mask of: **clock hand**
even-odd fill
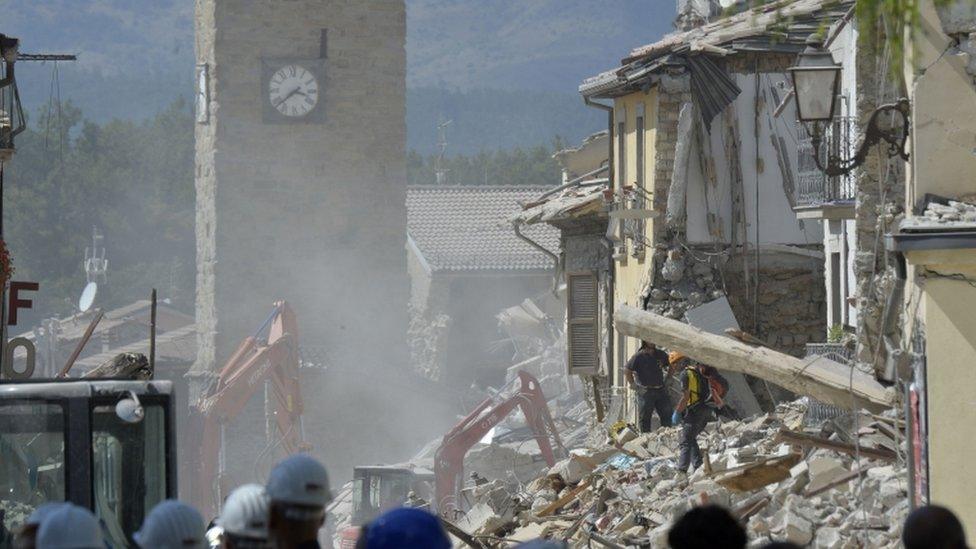
[[[276,103],[274,105],[276,108],[286,101],[291,97],[297,93],[300,93],[300,87],[289,92],[286,96]]]

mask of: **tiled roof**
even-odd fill
[[[710,54],[720,57],[743,51],[775,51],[795,54],[802,50],[809,35],[844,18],[854,4],[854,0],[778,0],[729,16],[719,18],[702,26],[688,31],[669,34],[656,42],[633,49],[618,67],[585,79],[579,87],[580,94],[590,97],[611,97],[632,91],[635,86],[639,87],[646,77],[670,65],[683,64],[682,57]]]
[[[525,208],[511,216],[511,220],[530,225],[575,218],[590,215],[607,217],[603,195],[607,188],[606,179],[601,179],[602,183],[572,187],[559,192],[542,200],[527,204]]]
[[[544,271],[553,269],[553,260],[516,236],[509,220],[513,214],[523,209],[518,202],[533,200],[546,191],[548,187],[520,186],[412,186],[407,190],[408,232],[432,271]],[[551,226],[540,224],[522,228],[523,234],[557,254],[559,245],[558,231]]]

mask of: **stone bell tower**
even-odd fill
[[[274,300],[287,299],[297,313],[302,349],[324,349],[331,368],[356,370],[361,376],[378,376],[386,369],[407,365],[405,343],[408,284],[404,246],[406,235],[405,180],[405,2],[401,0],[196,0],[196,203],[198,359],[190,374],[197,394],[243,338],[252,334],[269,314]],[[308,438],[332,437],[308,419],[337,386],[322,387],[321,374],[303,374]],[[264,423],[253,428],[264,433]]]

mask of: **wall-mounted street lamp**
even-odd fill
[[[889,157],[898,156],[907,161],[909,156],[905,149],[910,127],[910,112],[908,99],[902,99],[879,107],[871,114],[862,140],[854,156],[849,158],[828,151],[824,166],[820,154],[824,128],[834,119],[841,78],[841,65],[834,62],[831,53],[823,47],[823,41],[816,35],[811,35],[807,40],[807,47],[798,57],[797,64],[789,69],[794,85],[794,94],[798,119],[811,135],[814,159],[818,168],[828,176],[837,176],[847,174],[866,160],[870,147],[884,140],[888,145],[887,152]],[[896,113],[901,115],[901,122],[884,129],[878,124],[883,113]]]

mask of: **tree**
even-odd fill
[[[42,283],[32,312],[24,314],[23,327],[43,316],[72,314],[85,278],[83,259],[94,226],[104,234],[110,264],[107,284],[100,288],[98,305],[109,309],[147,296],[153,286],[178,307],[192,312],[195,260],[193,162],[193,118],[188,103],[179,99],[152,119],[141,123],[116,120],[100,126],[85,120],[81,112],[69,103],[58,109],[41,109],[34,123],[18,138],[18,152],[6,169],[4,233],[12,253],[16,280],[32,280]]]

